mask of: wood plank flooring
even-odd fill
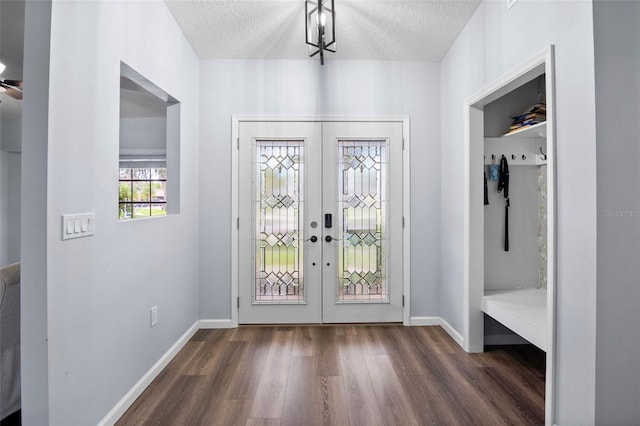
[[[194,336],[121,418],[117,425],[432,425],[544,425],[544,353],[532,346],[497,347],[480,354],[467,354],[439,327],[404,327],[400,325],[350,325],[346,326],[298,326],[244,327],[221,330],[200,330]]]

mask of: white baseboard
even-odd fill
[[[448,323],[445,319],[441,318],[440,317],[440,322],[439,324],[459,345],[460,346],[464,348],[464,340],[463,336]]]
[[[207,319],[203,320],[199,320],[199,329],[214,329],[233,328],[237,326],[233,324],[231,319]]]
[[[445,320],[441,317],[435,316],[417,316],[413,317],[410,317],[410,326],[439,326],[443,328],[454,340],[457,344],[458,343],[462,348],[464,340],[462,335],[457,331]]]
[[[434,316],[414,316],[410,318],[410,326],[436,326],[440,325],[440,317]]]
[[[199,328],[199,321],[196,321],[143,376],[108,413],[98,424],[99,426],[114,425],[118,420],[143,392],[184,346]]]

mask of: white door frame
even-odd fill
[[[239,219],[239,178],[238,174],[239,166],[239,127],[241,122],[370,122],[402,122],[403,146],[403,204],[402,208],[404,220],[403,239],[403,281],[402,286],[404,299],[402,316],[404,325],[410,325],[410,234],[411,225],[410,214],[410,143],[409,116],[355,117],[298,117],[264,116],[232,115],[232,165],[231,188],[231,288],[231,327],[238,327],[239,280],[238,276],[239,260],[239,232],[238,227]]]
[[[483,314],[481,310],[481,299],[484,289],[484,212],[482,183],[477,178],[483,167],[484,141],[484,106],[539,75],[546,74],[547,135],[546,145],[547,153],[547,322],[548,329],[546,359],[545,424],[552,425],[555,418],[555,364],[556,260],[555,248],[556,244],[556,179],[555,98],[554,46],[550,45],[538,53],[530,57],[474,95],[464,100],[464,251],[463,316],[463,345],[466,352],[482,352],[484,344]]]

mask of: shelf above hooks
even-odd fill
[[[546,138],[547,128],[547,121],[530,126],[526,126],[519,129],[515,131],[503,135],[503,137],[508,138]]]

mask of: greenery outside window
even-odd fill
[[[167,172],[166,167],[121,167],[119,174],[119,218],[124,219],[166,215],[167,206],[166,197]]]

